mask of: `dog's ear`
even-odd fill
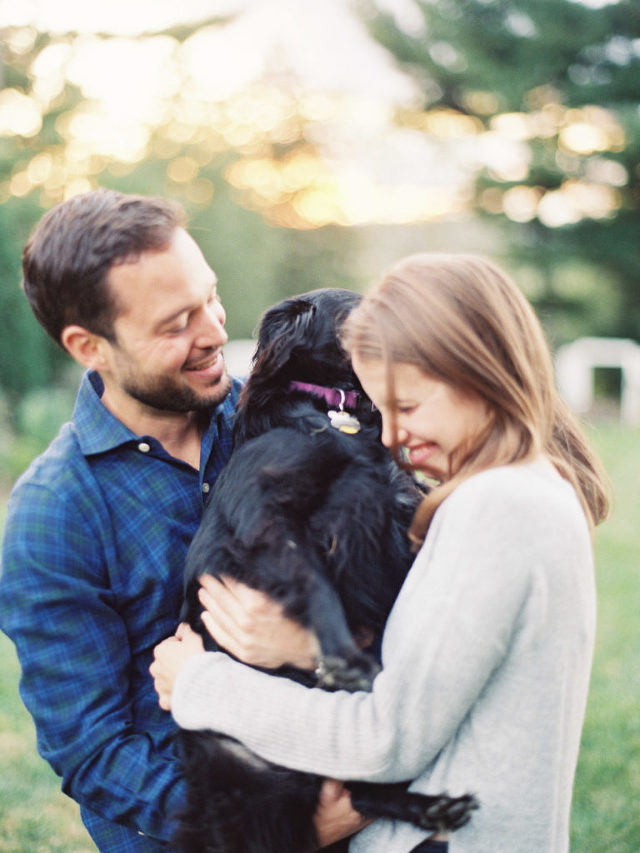
[[[266,381],[277,374],[287,364],[296,348],[309,345],[312,323],[318,307],[312,302],[301,298],[289,299],[268,310],[263,316],[260,326],[253,372],[261,376],[261,380]]]
[[[286,300],[267,310],[262,318],[258,338],[258,348],[267,347],[285,336],[289,337],[293,336],[298,340],[303,338],[313,320],[316,310],[316,303],[301,297]]]

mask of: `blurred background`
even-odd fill
[[[22,246],[43,212],[66,197],[100,186],[178,199],[187,209],[191,232],[218,275],[232,340],[250,339],[262,310],[282,297],[323,285],[365,290],[389,262],[420,249],[487,253],[509,269],[539,312],[554,351],[583,337],[615,339],[613,356],[594,356],[590,378],[596,393],[582,408],[617,488],[617,510],[600,540],[603,626],[578,787],[574,834],[580,851],[639,851],[640,692],[638,688],[637,575],[638,423],[620,418],[626,382],[640,383],[637,344],[640,338],[640,7],[638,0],[185,0],[113,0],[98,4],[74,0],[0,0],[0,487],[4,494],[35,453],[44,448],[71,411],[79,372],[33,320],[19,286]],[[22,712],[15,693],[16,669],[11,663],[0,696],[0,741],[8,766],[3,776],[1,851],[92,850],[65,800],[50,799],[56,784],[37,763],[31,772],[28,722],[13,723]],[[42,783],[44,804],[39,815],[19,811]],[[632,357],[625,370],[618,341]]]
[[[191,230],[219,277],[231,338],[250,338],[262,309],[283,296],[328,284],[363,290],[388,263],[411,251],[430,249],[483,251],[508,267],[537,308],[555,348],[584,335],[640,339],[640,4],[635,0],[321,0],[114,0],[100,5],[71,0],[0,0],[0,371],[0,468],[10,481],[68,413],[76,378],[68,360],[35,324],[19,288],[21,251],[29,232],[45,210],[66,197],[98,186],[178,198],[188,210]],[[606,395],[620,395],[621,373],[610,367],[595,379]]]

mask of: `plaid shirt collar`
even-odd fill
[[[98,373],[94,371],[87,371],[82,378],[72,418],[80,449],[85,456],[107,452],[115,448],[131,442],[138,442],[143,436],[136,435],[108,410],[101,401],[104,385]],[[218,434],[217,424],[219,415],[229,422],[232,418],[235,402],[231,398],[235,395],[230,395],[214,411],[215,415],[212,419],[210,428],[205,436],[206,450],[209,451]]]
[[[84,374],[78,393],[72,418],[77,438],[82,452],[85,456],[106,452],[126,443],[136,440],[137,436],[120,421],[103,405],[101,398],[104,388],[102,380],[98,373],[94,371],[88,371]]]

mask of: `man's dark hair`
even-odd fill
[[[50,336],[60,345],[63,328],[71,324],[77,324],[113,342],[115,338],[113,324],[119,309],[108,285],[108,273],[114,265],[136,261],[143,252],[162,250],[169,246],[175,229],[184,225],[184,212],[179,204],[164,199],[122,194],[111,190],[99,189],[66,200],[52,209],[44,216],[27,242],[23,254],[23,275],[22,286],[35,316]]]

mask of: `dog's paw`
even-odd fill
[[[412,793],[406,795],[410,800],[411,822],[425,830],[457,830],[466,824],[471,818],[473,811],[479,808],[478,802],[473,795],[467,794],[460,797],[450,797],[445,795],[430,796]]]
[[[330,655],[322,657],[315,672],[318,686],[326,690],[346,690],[351,692],[362,691],[371,691],[373,680],[380,670],[380,666],[371,658],[364,654],[359,654],[348,659],[342,657]]]

